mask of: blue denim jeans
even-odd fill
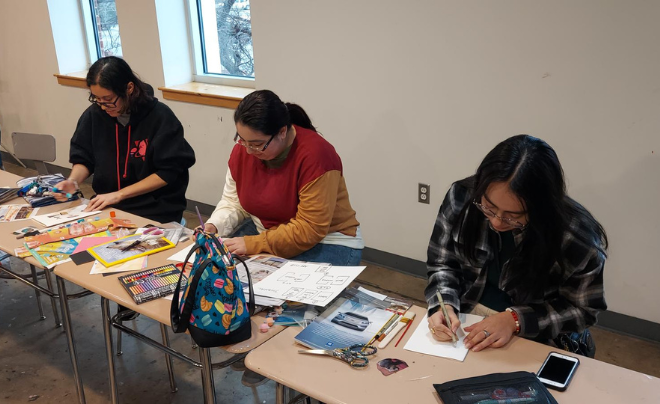
[[[362,250],[339,245],[327,244],[318,243],[311,249],[289,259],[293,260],[324,263],[329,263],[335,266],[356,266],[360,265]],[[246,219],[229,237],[240,237],[252,235],[259,235],[254,222],[250,219]]]

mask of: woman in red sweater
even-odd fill
[[[205,226],[205,230],[228,238],[224,241],[232,253],[250,254],[266,253],[297,260],[330,263],[334,265],[359,265],[364,245],[356,215],[350,204],[341,161],[333,146],[317,133],[305,111],[296,104],[284,103],[271,90],[259,90],[245,97],[239,105],[234,116],[236,126],[235,145],[231,154],[222,198]]]

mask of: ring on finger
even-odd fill
[[[483,333],[485,334],[485,338],[488,338],[490,335],[490,333],[486,330],[484,328]]]
[[[430,328],[430,329],[433,335],[434,333],[435,335],[435,331],[433,327]]]

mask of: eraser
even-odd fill
[[[264,333],[268,332],[269,328],[268,324],[264,322],[264,323],[260,325],[260,332]]]
[[[272,327],[274,324],[274,319],[272,318],[268,318],[267,317],[266,322],[269,327]]]
[[[116,217],[116,215],[115,211],[110,211],[110,217],[112,218]]]

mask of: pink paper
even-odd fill
[[[115,236],[109,236],[105,237],[83,237],[80,241],[77,247],[72,254],[79,253],[77,252],[85,251],[92,247],[114,240],[118,237]]]

